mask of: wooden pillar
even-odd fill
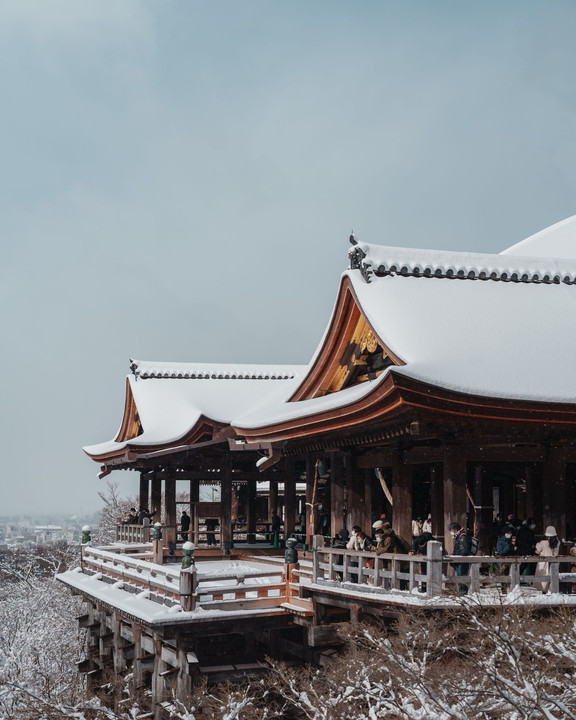
[[[331,454],[331,509],[331,532],[332,538],[346,525],[345,506],[344,502],[345,484],[346,479],[343,464],[343,457],[338,453],[335,452]]]
[[[539,475],[534,464],[530,464],[525,467],[524,472],[526,499],[526,516],[527,518],[531,517],[537,520],[537,527],[539,520],[537,517],[537,509],[541,507],[542,504],[539,493],[539,482],[536,480]]]
[[[248,479],[247,484],[246,513],[247,537],[247,543],[250,544],[255,542],[256,525],[256,489],[257,487],[255,479]]]
[[[287,461],[284,476],[284,501],[285,505],[284,522],[284,535],[285,539],[289,537],[294,532],[297,512],[296,491],[296,469],[293,461]]]
[[[157,473],[154,473],[152,478],[151,487],[151,505],[150,510],[155,513],[152,520],[152,524],[161,521],[162,487],[162,482]]]
[[[452,445],[445,448],[443,467],[444,509],[444,525],[445,547],[448,552],[452,552],[453,546],[448,528],[450,522],[458,522],[464,529],[466,525],[466,509],[467,505],[466,482],[466,461],[463,446]]]
[[[305,532],[307,539],[307,543],[308,547],[312,547],[313,539],[312,539],[316,529],[313,526],[316,515],[315,511],[312,513],[312,503],[315,469],[315,460],[309,453],[306,458],[306,508],[305,512],[306,518],[306,527]]]
[[[200,480],[190,480],[189,487],[189,492],[190,504],[199,502],[199,494]]]
[[[564,539],[566,531],[566,458],[564,449],[556,446],[550,446],[548,450],[548,456],[543,468],[542,505],[543,509],[542,526],[542,533],[545,533],[546,527],[551,525],[555,527],[559,540]]]
[[[168,471],[165,477],[165,490],[164,494],[165,508],[165,539],[167,543],[176,543],[176,526],[177,522],[176,503],[176,478]]]
[[[278,510],[278,482],[270,478],[269,483],[268,508],[268,522],[272,522],[273,515],[277,514]]]
[[[372,527],[373,518],[372,513],[372,484],[374,477],[372,469],[363,468],[364,490],[364,514],[367,524],[366,532],[368,536],[371,536],[373,532]]]
[[[162,658],[162,642],[160,636],[154,633],[154,668],[152,677],[151,696],[153,707],[158,710],[155,706],[160,704],[166,697],[165,682],[162,673],[168,669],[166,663]],[[160,716],[156,711],[155,715]]]
[[[176,696],[182,703],[189,701],[192,691],[192,680],[189,671],[189,665],[187,661],[187,652],[181,648],[176,649],[177,654],[178,668]]]
[[[133,695],[135,695],[138,689],[144,685],[144,680],[141,660],[142,654],[141,640],[142,632],[142,626],[132,622],[132,630],[134,646],[134,655],[132,667],[132,675],[131,690]]]
[[[392,523],[395,533],[409,544],[412,542],[412,467],[404,462],[403,454],[399,450],[396,454],[392,467],[392,496],[393,500],[392,515]]]
[[[149,508],[149,480],[148,473],[142,472],[140,475],[139,498],[139,507],[144,508]]]
[[[353,457],[348,454],[343,456],[343,462],[345,467],[347,500],[347,508],[348,530],[350,530],[354,525],[358,525],[366,534],[370,536],[372,532],[371,505],[371,496],[367,489],[366,473],[364,469],[356,467]]]
[[[494,514],[492,485],[488,476],[484,469],[481,465],[477,465],[474,469],[474,485],[473,489],[474,507],[474,535],[478,538],[479,544],[478,555],[490,555],[493,548],[493,522]]]
[[[444,536],[444,500],[442,480],[442,473],[437,465],[430,466],[430,494],[431,504],[432,526],[432,533],[437,539],[442,540]]]
[[[226,466],[223,468],[221,480],[221,541],[225,553],[230,549],[232,542],[232,479],[230,463],[227,461]]]

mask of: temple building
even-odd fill
[[[178,518],[176,491],[188,491],[192,518],[203,512],[198,489],[203,482],[217,486],[219,501],[209,512],[217,516],[221,549],[230,548],[238,514],[244,517],[250,538],[256,534],[257,525],[281,511],[286,538],[292,533],[334,535],[342,527],[369,527],[384,513],[401,536],[410,538],[412,517],[431,514],[435,534],[442,539],[451,520],[480,532],[491,527],[494,512],[535,518],[539,531],[554,524],[560,535],[575,531],[571,514],[576,498],[576,376],[573,365],[576,337],[572,328],[576,286],[576,222],[572,217],[496,255],[383,247],[362,243],[351,237],[350,266],[340,279],[335,309],[309,366],[210,365],[132,361],[120,431],[112,441],[84,449],[101,466],[103,475],[120,468],[139,471],[141,504],[162,512],[168,540],[176,541]],[[266,482],[268,505],[258,492],[259,480]],[[320,459],[323,477],[314,471]]]
[[[459,607],[459,593],[469,591],[477,607],[521,603],[545,605],[576,605],[569,538],[573,537],[576,494],[576,332],[576,216],[556,225],[496,255],[381,247],[350,238],[349,267],[340,278],[333,313],[310,364],[301,366],[171,363],[131,360],[120,430],[110,441],[84,449],[99,466],[101,479],[117,469],[139,472],[140,503],[153,517],[118,524],[116,542],[104,547],[92,547],[86,530],[80,567],[58,575],[87,604],[79,624],[88,629],[87,655],[78,668],[88,676],[88,688],[107,702],[120,702],[107,696],[125,680],[133,693],[141,693],[152,718],[174,717],[174,702],[187,703],[197,682],[235,679],[265,669],[267,657],[325,664],[340,646],[339,625],[366,616],[389,619],[403,607],[424,603],[430,613]],[[553,525],[563,546],[559,557],[546,558],[545,576],[521,573],[537,566],[538,558],[507,557],[505,574],[492,555],[494,514],[535,520],[537,536]],[[435,539],[428,542],[426,556],[409,556],[397,550],[377,553],[330,543],[330,538],[357,525],[371,535],[374,521],[388,519],[399,537],[411,541],[413,520],[430,515]],[[447,530],[456,521],[479,539],[479,556],[467,557],[464,571]]]

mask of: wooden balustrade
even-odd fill
[[[411,556],[404,554],[377,554],[373,552],[360,552],[336,548],[319,548],[314,554],[313,583],[345,583],[364,584],[386,591],[419,589],[429,597],[433,597],[463,589],[473,592],[492,587],[509,592],[522,586],[539,590],[549,588],[551,593],[572,593],[576,578],[576,572],[569,572],[576,559],[572,556],[546,557],[535,557],[442,556],[440,542],[429,542],[427,556]],[[537,562],[548,562],[548,575],[520,574],[521,566],[536,567]],[[466,575],[456,576],[456,568],[460,565],[467,565]],[[561,565],[566,565],[566,571],[562,572]]]
[[[151,525],[129,524],[120,524],[116,526],[116,541],[123,543],[146,543],[150,542],[151,536]]]
[[[156,598],[174,604],[181,604],[185,610],[193,609],[199,604],[206,609],[232,609],[237,601],[242,601],[242,608],[251,607],[276,607],[286,600],[286,579],[283,565],[266,572],[223,573],[213,577],[199,577],[195,566],[193,582],[182,576],[189,572],[174,565],[159,565],[125,555],[84,545],[82,562],[83,570],[91,574],[99,573],[113,582],[122,582],[137,591],[148,590]],[[249,582],[257,579],[261,582]]]

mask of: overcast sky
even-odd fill
[[[162,0],[0,0],[0,197],[2,356],[1,386],[2,500],[0,514],[47,510],[82,513],[99,509],[97,468],[80,447],[112,439],[120,424],[129,358],[182,361],[308,363],[327,323],[347,257],[350,229],[363,241],[398,246],[497,252],[576,212],[576,3],[571,1],[289,0]],[[135,488],[136,473],[116,473],[127,494]]]

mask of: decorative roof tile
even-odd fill
[[[282,365],[244,365],[222,364],[174,363],[167,362],[141,361],[130,359],[130,369],[135,377],[141,379],[163,379],[222,380],[288,380],[293,379],[303,371],[301,367]]]
[[[368,284],[375,277],[394,275],[415,277],[508,282],[520,283],[569,284],[576,284],[576,261],[568,259],[528,257],[508,255],[472,253],[389,247],[360,243],[352,235],[351,240],[353,246],[349,252],[350,269],[358,269]]]

